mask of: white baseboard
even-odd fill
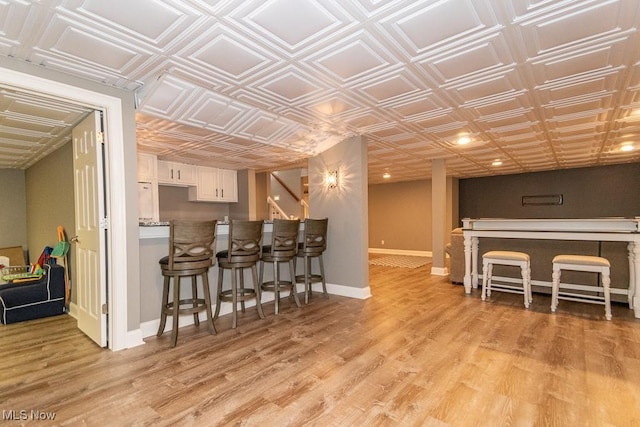
[[[151,336],[156,335],[160,322],[160,318],[141,323],[140,327],[142,338],[146,338]],[[190,315],[181,315],[179,318],[179,327],[188,326],[194,324],[194,320],[193,316],[189,314]],[[220,316],[232,313],[231,312],[231,303],[223,303],[220,309]],[[165,326],[164,332],[169,332],[173,329],[172,320],[168,319]],[[263,303],[265,302],[272,301],[274,298],[272,293],[270,300],[266,296],[267,292],[263,292]],[[200,321],[204,322],[206,319],[206,313],[201,312],[198,313]],[[255,306],[255,301],[246,301],[246,307],[251,307]],[[215,305],[212,305],[212,312],[215,312]]]
[[[430,275],[442,276],[446,276],[450,274],[449,273],[448,268],[444,267],[432,267]]]
[[[417,256],[432,257],[432,251],[425,251],[407,250],[393,249],[373,248],[369,248],[368,251],[369,253],[380,254],[398,255]]]
[[[135,330],[127,332],[125,348],[132,348],[137,346],[144,345],[143,337],[142,328],[140,328]],[[192,315],[191,318],[193,320]]]
[[[372,296],[370,287],[358,288],[341,285],[327,284],[327,291],[329,294],[341,296],[358,299],[367,299]],[[316,285],[320,285],[320,289],[313,288],[317,291],[321,291],[321,284],[313,284]]]
[[[331,295],[342,296],[359,299],[366,299],[372,296],[369,286],[362,288],[358,288],[341,285],[327,284],[327,292]],[[138,331],[140,336],[140,342],[144,338],[156,335],[160,322],[160,318],[141,323],[139,330],[130,332],[132,342],[136,343]],[[192,315],[184,315],[179,318],[179,327],[192,325],[194,320]],[[224,302],[220,308],[220,316],[231,313],[231,303]],[[267,303],[274,300],[274,293],[263,291],[262,296],[262,303]],[[322,292],[321,283],[312,284],[314,292]],[[165,332],[172,331],[172,322],[168,320],[165,327]],[[297,284],[298,293],[304,292],[304,284]],[[201,322],[206,320],[206,313],[200,312],[199,314]],[[245,306],[250,307],[255,306],[255,301],[248,301]],[[212,305],[212,311],[215,311],[215,305]]]
[[[78,319],[77,312],[78,314],[78,309],[76,304],[72,302],[70,302],[69,305],[69,309],[67,313],[68,314],[72,317],[77,320]]]

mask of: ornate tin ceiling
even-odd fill
[[[242,169],[272,170],[304,164],[306,158],[352,135],[367,135],[369,151],[369,182],[379,183],[387,170],[395,181],[429,178],[431,159],[446,159],[448,173],[459,178],[640,161],[640,3],[634,0],[561,1],[424,0],[108,0],[73,0],[55,1],[7,0],[0,2],[0,54],[136,92],[140,102],[137,117],[139,150],[180,161]],[[0,96],[0,167],[27,167],[68,138],[69,129],[84,113],[84,108],[4,90]],[[465,132],[472,142],[460,147],[455,141]],[[621,151],[624,145],[635,144],[635,151]]]

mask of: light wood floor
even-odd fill
[[[240,317],[238,330],[230,330],[230,315],[218,319],[218,336],[208,335],[205,325],[182,327],[176,349],[169,349],[169,334],[147,339],[144,346],[115,353],[98,348],[76,329],[74,319],[62,316],[0,327],[0,407],[6,419],[8,412],[26,410],[29,423],[32,410],[55,413],[55,425],[260,425],[369,426],[373,425],[464,426],[540,425],[577,426],[640,426],[640,324],[625,305],[614,305],[612,322],[604,321],[603,307],[561,301],[558,314],[549,314],[549,297],[535,294],[532,309],[524,310],[519,296],[494,292],[491,302],[481,302],[478,291],[466,297],[462,287],[449,284],[446,277],[429,277],[430,266],[413,269],[371,266],[370,285],[374,296],[365,301],[332,296],[327,300],[316,294],[309,305],[298,309],[289,301],[283,301],[280,315],[274,317],[272,304],[266,306],[267,319],[259,320],[254,308]]]

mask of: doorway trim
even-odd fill
[[[0,67],[0,83],[15,89],[66,100],[104,111],[105,115],[105,129],[108,140],[107,149],[107,163],[104,168],[107,172],[109,213],[107,258],[110,260],[107,264],[107,289],[109,297],[108,304],[108,348],[115,351],[144,343],[139,328],[129,337],[127,330],[127,318],[128,310],[127,287],[128,255],[127,244],[125,184],[124,151],[124,137],[121,100],[119,98],[52,80],[5,68]]]

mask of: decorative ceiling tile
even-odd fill
[[[104,70],[105,73],[124,76],[146,59],[151,52],[147,51],[140,47],[128,46],[94,31],[92,27],[87,27],[57,13],[48,24],[40,39],[34,48],[32,57],[42,62],[55,61],[66,61],[72,63],[79,68],[98,70]]]
[[[405,98],[422,90],[411,77],[404,72],[395,72],[384,77],[363,85],[359,89],[373,99],[375,103],[380,104],[392,102],[400,98]]]
[[[522,26],[522,34],[528,42],[526,46],[529,58],[552,52],[565,49],[574,50],[581,44],[601,44],[605,39],[608,43],[613,38],[619,38],[621,33],[632,33],[635,20],[637,19],[637,6],[633,2],[617,1],[604,1],[600,2],[566,2],[562,4],[551,5],[547,13],[533,13],[529,16],[524,16],[516,19],[517,23]]]
[[[78,8],[76,12],[103,24],[106,28],[112,28],[131,35],[152,44],[161,46],[166,44],[167,40],[176,36],[176,29],[180,29],[190,20],[184,9],[181,10],[165,2],[157,0],[111,0],[107,2],[100,0],[69,0],[66,6],[70,8]],[[121,13],[124,9],[128,13]],[[152,15],[153,19],[149,19]]]
[[[293,66],[289,66],[280,71],[275,75],[269,76],[260,87],[272,94],[280,98],[285,102],[291,103],[292,102],[304,100],[321,93],[322,88],[319,82],[315,82],[307,75]],[[261,85],[258,81],[256,84]]]
[[[239,125],[240,119],[246,119],[248,114],[247,110],[227,103],[222,99],[216,99],[208,94],[204,94],[208,98],[204,101],[199,99],[194,108],[185,112],[183,119],[184,123],[196,126],[201,126],[207,129],[220,132],[233,132],[235,125]]]
[[[382,172],[392,169],[393,180],[426,179],[431,172],[431,159],[447,159],[447,173],[458,178],[640,161],[640,150],[622,152],[622,144],[640,145],[640,10],[632,0],[545,1],[438,0],[141,0],[133,2],[92,0],[0,0],[0,54],[137,93],[139,104],[136,118],[139,149],[169,159],[204,165],[262,170],[304,166],[305,159],[353,135],[364,135],[368,140],[369,183],[383,183]],[[51,103],[56,100],[23,98],[0,89],[0,167],[24,168],[69,140],[70,128],[89,108]],[[464,132],[473,142],[461,147],[455,141]],[[500,168],[490,166],[497,157],[503,161]]]
[[[366,40],[357,39],[345,45],[331,46],[324,55],[313,61],[317,66],[329,73],[329,77],[333,77],[343,82],[365,76],[385,68],[394,63],[380,55]]]
[[[21,44],[20,39],[26,39],[29,37],[27,29],[24,24],[30,21],[30,17],[34,14],[28,3],[9,2],[5,1],[0,3],[0,53],[8,56],[17,54]]]
[[[491,13],[482,13],[483,9],[489,11],[484,1],[454,0],[443,2],[423,1],[411,2],[411,7],[401,11],[381,20],[396,42],[403,47],[412,59],[427,51],[435,51],[442,50],[445,46],[454,45],[486,34],[496,24]],[[454,19],[441,19],[446,16],[455,17]]]
[[[195,86],[187,82],[175,78],[169,75],[165,75],[156,82],[152,90],[145,94],[140,105],[140,110],[146,113],[155,115],[162,118],[169,119],[176,117],[189,105],[188,101],[195,90]]]
[[[214,71],[225,73],[234,78],[239,79],[248,74],[262,67],[268,63],[268,59],[255,50],[249,48],[247,43],[243,43],[243,41],[233,39],[225,35],[217,35],[205,45],[187,56],[193,61],[206,68],[210,68]]]
[[[317,103],[312,103],[308,108],[318,115],[322,117],[330,118],[342,115],[353,111],[357,109],[358,105],[340,95],[330,95],[324,99],[319,99]]]
[[[478,75],[493,74],[507,67],[513,66],[515,62],[510,53],[507,43],[501,33],[494,33],[469,45],[461,46],[454,50],[445,52],[437,57],[428,57],[417,62],[421,67],[436,78],[441,84],[449,85],[456,81],[468,78],[476,79]]]
[[[305,0],[272,0],[266,2],[254,12],[248,15],[247,20],[252,22],[273,38],[283,43],[290,49],[294,49],[312,37],[316,38],[323,34],[329,33],[336,25],[336,19],[320,2]]]

